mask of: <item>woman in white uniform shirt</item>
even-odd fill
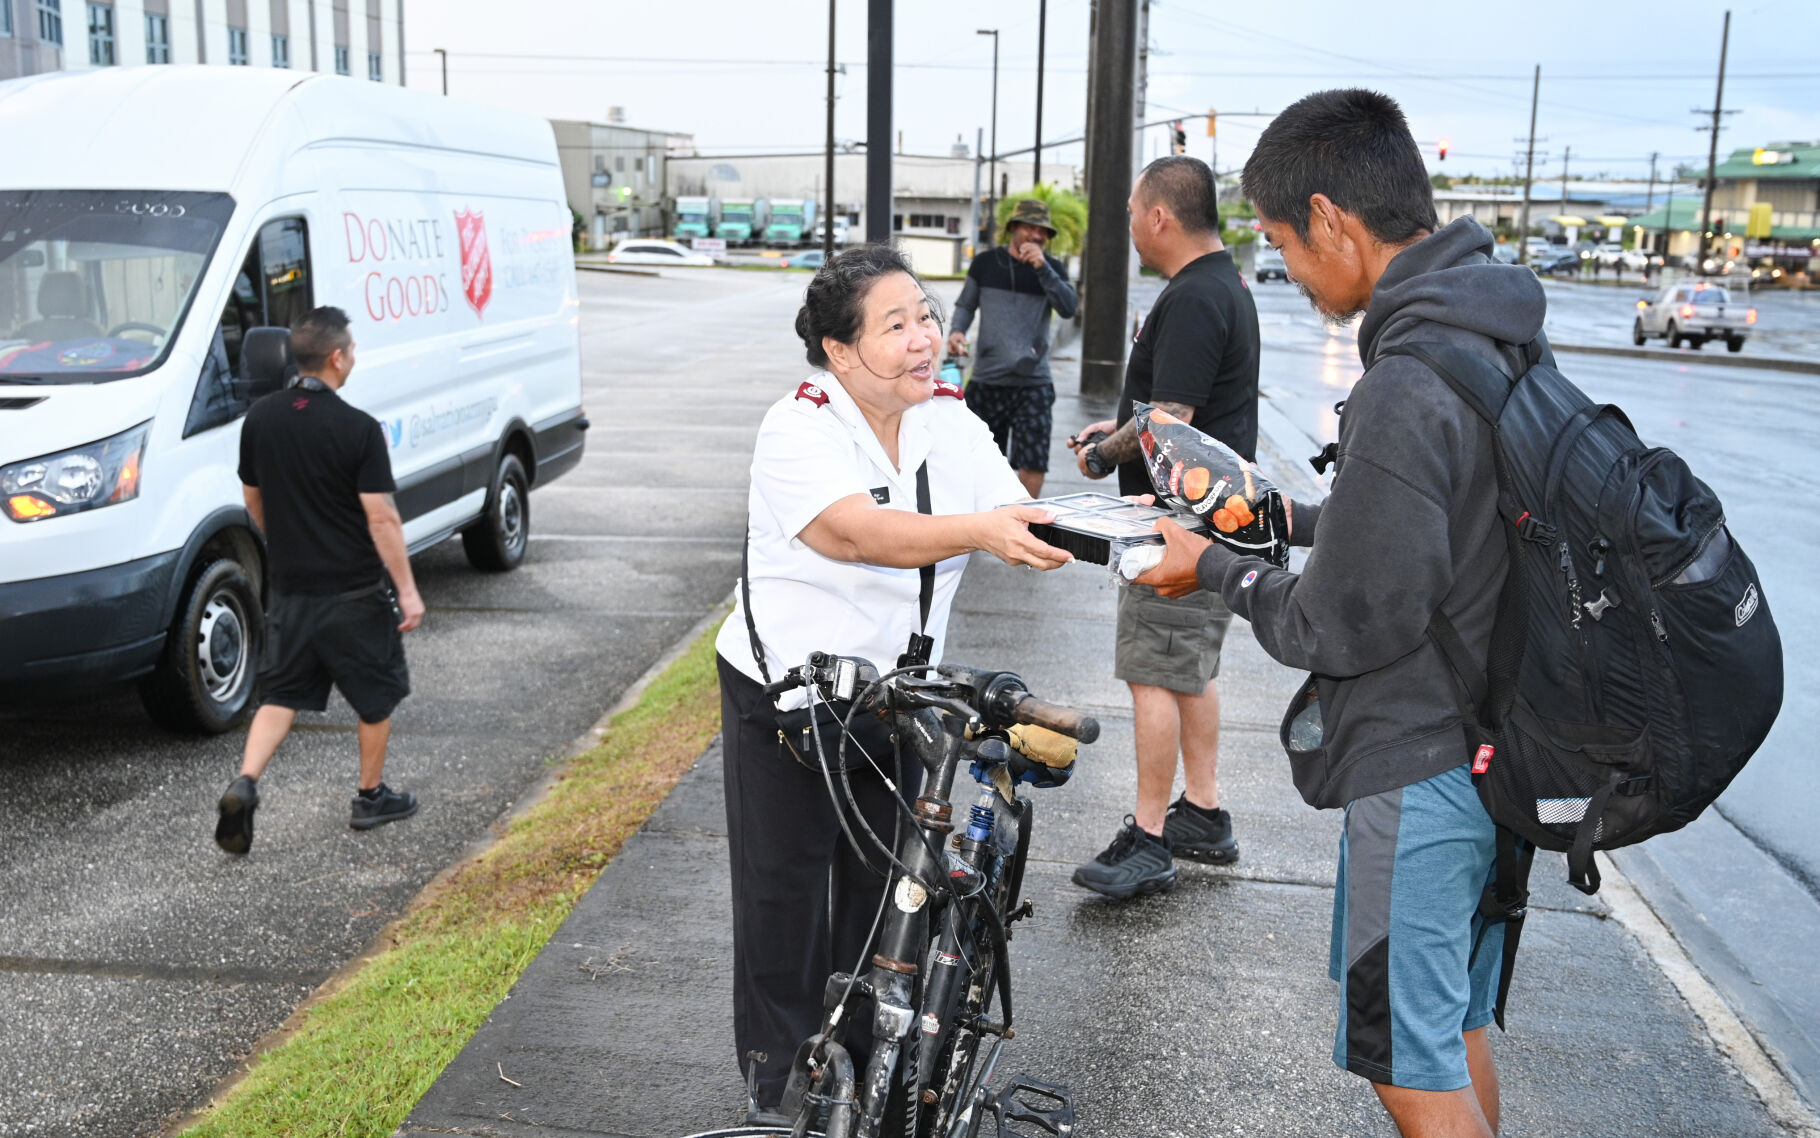
[[[797,1045],[819,1029],[826,977],[859,964],[885,880],[848,849],[821,773],[800,762],[778,731],[777,713],[804,705],[800,689],[773,704],[761,689],[816,650],[863,657],[888,670],[917,631],[934,639],[931,661],[940,660],[951,606],[968,553],[984,550],[1009,563],[1048,569],[1068,562],[1069,555],[1030,536],[1026,523],[1051,519],[1047,511],[1015,503],[1028,497],[984,425],[964,406],[959,388],[937,382],[935,353],[942,333],[930,299],[901,255],[881,245],[843,251],[816,272],[795,323],[810,363],[821,370],[770,408],[759,431],[751,471],[746,578],[737,607],[717,640],[733,897],[736,1055],[743,1072],[751,1052],[760,1052],[758,1098],[764,1108],[778,1103]],[[897,813],[889,791],[869,766],[852,772],[853,793],[874,832],[889,836]],[[870,1032],[862,1026],[846,1038],[858,1066],[870,1049]],[[921,566],[935,565],[925,625]],[[930,508],[918,513],[918,472],[923,469]],[[921,771],[905,771],[901,792],[913,796]]]

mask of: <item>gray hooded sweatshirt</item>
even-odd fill
[[[1424,633],[1436,608],[1447,614],[1473,658],[1484,661],[1508,559],[1497,508],[1491,430],[1440,378],[1411,356],[1382,356],[1386,349],[1409,342],[1449,343],[1482,353],[1511,375],[1517,370],[1510,345],[1524,345],[1540,336],[1545,310],[1544,290],[1530,269],[1492,261],[1493,237],[1478,222],[1463,217],[1405,249],[1392,260],[1377,285],[1359,331],[1360,356],[1367,369],[1343,407],[1332,495],[1319,507],[1296,505],[1293,521],[1295,542],[1312,546],[1303,572],[1289,572],[1214,545],[1197,566],[1203,587],[1218,589],[1231,609],[1249,621],[1260,644],[1275,660],[1313,673],[1285,719],[1285,736],[1312,689],[1320,702],[1290,752],[1294,781],[1309,804],[1324,809],[1423,780],[1470,761],[1456,683],[1444,658]]]

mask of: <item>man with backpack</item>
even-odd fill
[[[1318,92],[1292,105],[1263,132],[1242,176],[1266,238],[1317,311],[1334,321],[1358,317],[1363,374],[1342,411],[1332,493],[1323,505],[1293,507],[1291,542],[1312,547],[1303,571],[1290,572],[1159,522],[1170,544],[1164,563],[1140,579],[1167,596],[1216,589],[1274,659],[1312,672],[1286,714],[1282,732],[1296,784],[1311,806],[1346,808],[1336,887],[1331,975],[1342,985],[1335,1062],[1369,1079],[1404,1135],[1491,1138],[1499,1126],[1498,1084],[1485,1029],[1501,1012],[1532,843],[1569,852],[1570,881],[1590,893],[1598,887],[1590,853],[1681,827],[1713,800],[1766,735],[1781,700],[1780,644],[1749,561],[1728,537],[1718,501],[1669,451],[1645,449],[1618,410],[1593,404],[1558,372],[1541,334],[1545,297],[1533,273],[1493,261],[1491,235],[1469,217],[1439,228],[1423,160],[1398,105],[1384,95],[1359,89]]]

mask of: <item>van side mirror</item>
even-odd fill
[[[250,401],[283,389],[298,376],[298,368],[291,350],[289,329],[280,327],[260,326],[246,331],[242,346],[242,361],[241,394]]]

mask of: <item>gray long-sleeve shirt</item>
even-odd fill
[[[1013,259],[1008,248],[1001,246],[982,253],[972,263],[954,311],[953,330],[967,333],[976,312],[981,316],[981,330],[972,342],[973,367],[971,381],[1008,386],[1034,385],[1049,382],[1049,331],[1051,311],[1071,319],[1079,307],[1076,290],[1065,278],[1065,265],[1046,254],[1040,268]]]

